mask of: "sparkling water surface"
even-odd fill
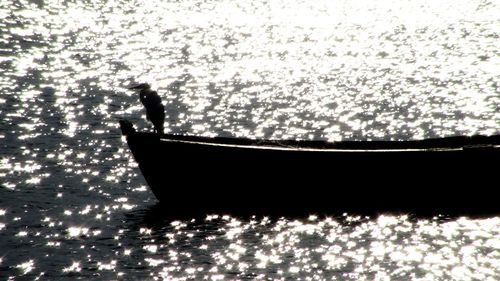
[[[416,219],[411,214],[374,217],[317,214],[308,218],[239,218],[220,213],[194,219],[164,217],[120,135],[118,119],[128,118],[141,130],[153,130],[136,95],[125,88],[137,82],[147,82],[157,89],[167,108],[166,132],[181,134],[281,139],[365,140],[388,139],[403,140],[446,136],[500,133],[500,62],[499,58],[500,8],[499,1],[401,1],[279,0],[257,1],[220,0],[215,1],[0,1],[0,280],[25,280],[84,279],[123,280],[452,280],[500,280],[500,216],[482,219],[437,217]]]

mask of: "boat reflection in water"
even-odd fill
[[[267,141],[233,138],[212,138],[136,132],[131,122],[123,120],[119,122],[130,149],[152,191],[167,211],[173,214],[202,214],[220,212],[239,215],[262,214],[276,215],[347,212],[373,214],[380,213],[412,213],[418,215],[489,215],[500,214],[500,206],[496,199],[495,190],[498,186],[498,161],[500,157],[500,136],[450,137],[446,138],[410,141],[351,141],[330,143],[321,141]]]

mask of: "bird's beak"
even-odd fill
[[[141,84],[136,84],[128,87],[129,90],[141,90],[150,88],[149,84],[145,83],[139,83]]]

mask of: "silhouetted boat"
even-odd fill
[[[128,145],[154,195],[169,212],[184,214],[222,213],[241,214],[293,214],[354,212],[359,213],[403,212],[419,215],[483,215],[500,214],[500,204],[496,192],[500,186],[500,171],[498,163],[500,159],[500,136],[449,137],[436,139],[405,141],[345,141],[332,143],[320,141],[270,141],[235,138],[215,138],[136,132],[129,121],[120,121],[122,134],[126,136]]]

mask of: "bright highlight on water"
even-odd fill
[[[186,2],[148,1],[143,3],[112,1],[88,4],[51,2],[37,5],[17,6],[7,1],[0,12],[6,17],[2,24],[5,52],[2,58],[4,73],[0,83],[6,94],[14,89],[16,77],[27,77],[16,91],[25,103],[40,98],[40,89],[47,86],[55,89],[55,107],[64,113],[65,133],[72,136],[85,125],[74,121],[82,111],[82,100],[102,100],[90,108],[95,114],[132,115],[140,108],[132,105],[124,88],[132,81],[154,83],[167,101],[169,131],[211,135],[227,134],[260,138],[401,139],[456,135],[491,134],[498,132],[499,112],[497,43],[498,5],[487,1],[356,1],[314,1],[263,1],[244,3],[237,1]],[[15,116],[40,115],[40,104],[28,109],[24,106],[15,111]],[[36,118],[31,121],[19,136],[24,137],[35,134]]]

